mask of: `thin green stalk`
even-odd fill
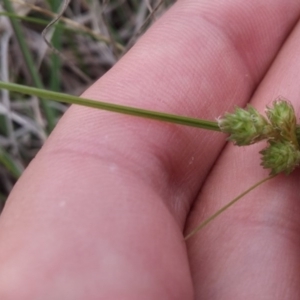
[[[272,175],[258,182],[242,193],[227,204],[220,209],[219,210],[204,221],[189,233],[184,239],[186,240],[193,236],[194,235],[200,230],[212,221],[222,213],[248,193],[253,190],[260,185],[269,180],[275,177],[277,174],[276,175]]]
[[[44,98],[48,98],[54,101],[80,105],[115,112],[135,116],[151,119],[174,123],[188,126],[201,128],[220,132],[217,122],[198,119],[180,116],[164,113],[147,110],[125,106],[82,98],[74,96],[41,89],[34,88],[22,85],[4,82],[0,81],[0,88],[6,89],[14,92],[18,92],[24,94],[28,94]]]
[[[27,67],[34,83],[38,88],[43,88],[43,84],[35,67],[35,64],[29,49],[25,40],[19,22],[15,19],[11,19],[11,23],[13,28],[24,58]],[[43,108],[48,124],[48,131],[50,132],[54,128],[56,123],[53,108],[52,110],[48,103],[45,99],[41,99],[41,104]],[[13,8],[9,0],[3,0],[5,9],[10,13],[14,13]]]

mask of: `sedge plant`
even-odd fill
[[[71,104],[75,104],[140,117],[146,118],[209,130],[221,132],[228,135],[228,140],[238,146],[245,146],[254,144],[263,140],[267,141],[267,146],[260,151],[261,157],[261,166],[266,169],[270,169],[270,175],[262,180],[256,183],[231,201],[205,220],[190,232],[184,239],[188,239],[238,201],[245,195],[263,183],[273,178],[280,173],[290,174],[300,163],[300,125],[296,123],[296,118],[294,110],[291,104],[287,101],[283,99],[279,99],[273,102],[271,106],[266,108],[266,117],[261,114],[253,107],[249,105],[245,108],[235,107],[233,113],[226,113],[215,121],[204,120],[152,111],[131,107],[108,103],[104,101],[96,101],[42,89],[42,85],[37,81],[36,86],[39,88],[34,88],[22,85],[14,84],[0,81],[0,88],[19,93],[33,95],[39,98]],[[63,20],[66,24],[74,26],[93,36],[96,39],[109,42],[99,34],[95,34],[83,26],[78,26],[69,20],[61,16],[70,1],[64,1],[62,11],[57,14],[54,19],[46,28],[43,35],[49,47],[53,48],[45,36],[47,29],[59,20]],[[43,100],[44,110],[51,130],[54,126],[53,113],[45,100]],[[9,1],[4,1],[7,7],[8,13],[15,17]],[[20,173],[15,167],[12,170],[15,177],[19,177]],[[124,47],[118,43],[115,44],[117,50],[124,50]],[[13,21],[16,32],[20,31],[17,23]],[[38,78],[36,71],[33,69],[32,73],[34,78]],[[31,5],[31,8],[38,10],[36,6]],[[21,33],[19,34],[21,43],[22,41]],[[30,59],[28,65],[33,65]],[[40,11],[45,14],[45,9]],[[56,49],[54,53],[59,53]],[[28,53],[28,49],[24,52]]]
[[[29,94],[40,97],[45,97],[54,101],[80,105],[124,114],[178,124],[216,131],[220,131],[230,136],[226,139],[238,146],[245,146],[254,144],[263,140],[267,140],[267,147],[260,151],[261,157],[261,166],[266,169],[270,169],[270,175],[262,180],[256,183],[231,201],[205,220],[189,233],[185,238],[187,240],[234,204],[244,196],[263,183],[273,178],[280,173],[289,174],[300,164],[300,124],[296,124],[296,116],[293,106],[287,101],[283,99],[275,100],[271,106],[266,108],[266,117],[261,114],[253,107],[249,105],[244,109],[237,106],[233,113],[225,113],[222,117],[218,118],[217,122],[180,116],[130,107],[82,98],[55,92],[10,83],[0,82],[0,88],[20,93]]]

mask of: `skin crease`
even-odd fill
[[[267,171],[260,168],[258,151],[263,148],[262,144],[241,148],[225,144],[225,136],[219,133],[110,113],[72,105],[42,149],[16,185],[0,219],[0,299],[46,300],[67,299],[226,299],[298,299],[300,286],[299,253],[300,248],[299,221],[300,205],[298,189],[299,171],[288,177],[280,176],[258,188],[187,242],[183,242],[182,231],[188,232],[222,205],[259,180],[267,176]],[[299,112],[300,80],[300,26],[296,24],[300,14],[300,1],[197,1],[179,1],[152,27],[129,53],[111,70],[84,93],[85,97],[167,112],[213,120],[235,105],[243,106],[249,101],[261,111],[277,96],[282,95],[289,98]]]

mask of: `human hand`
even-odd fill
[[[0,299],[44,300],[63,299],[131,299],[194,299],[223,299],[299,299],[299,217],[300,208],[297,171],[289,177],[280,176],[258,188],[184,244],[182,231],[189,231],[227,202],[254,183],[268,175],[259,165],[259,145],[243,148],[225,145],[224,134],[74,106],[67,112],[47,142],[16,185],[0,219]],[[180,1],[150,29],[131,51],[109,72],[84,93],[85,97],[176,114],[213,120],[236,105],[243,106],[250,101],[260,111],[280,94],[294,103],[297,112],[299,105],[300,31],[299,23],[286,41],[300,14],[300,4],[295,1],[187,1]]]

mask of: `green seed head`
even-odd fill
[[[249,145],[255,143],[268,137],[268,135],[272,132],[272,128],[268,122],[256,109],[249,105],[248,104],[247,109],[236,107],[234,113],[226,113],[223,117],[218,120],[218,124],[222,132],[230,134],[228,140],[229,140],[240,146],[245,145]]]
[[[294,110],[292,105],[288,101],[284,100],[277,100],[273,102],[273,107],[267,107],[266,114],[272,125],[275,131],[277,131],[282,139],[295,142],[297,146],[296,131],[296,118]]]
[[[281,142],[270,142],[269,146],[265,149],[259,152],[262,154],[262,160],[261,165],[267,169],[271,169],[271,175],[274,175],[283,172],[287,174],[291,173],[300,163],[300,152],[294,144],[288,141],[283,141]]]
[[[260,152],[262,156],[261,164],[264,168],[271,169],[271,176],[283,172],[287,174],[291,173],[300,163],[300,125],[297,125],[295,113],[292,105],[287,101],[280,99],[273,102],[272,107],[267,107],[266,112],[269,121],[259,113],[256,109],[249,105],[244,109],[236,107],[234,113],[226,113],[223,117],[218,120],[218,124],[222,132],[230,134],[228,139],[238,145],[249,145],[257,142],[261,140],[266,139],[268,143],[268,147]]]

